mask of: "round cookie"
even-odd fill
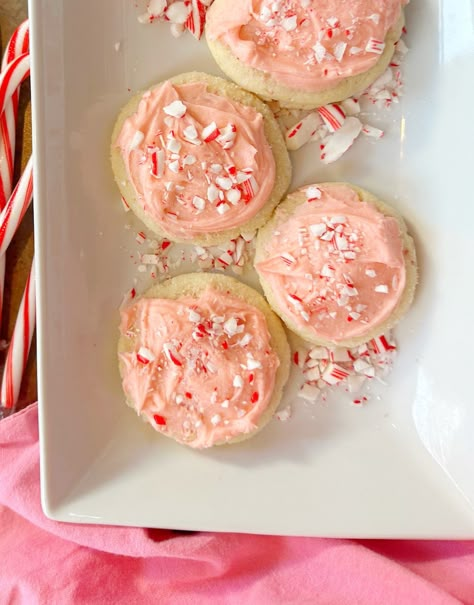
[[[403,29],[404,19],[401,0],[367,0],[350,3],[340,0],[324,4],[320,0],[267,2],[259,2],[260,13],[250,14],[250,4],[244,0],[236,9],[233,0],[215,0],[207,15],[206,40],[215,60],[224,73],[239,85],[266,100],[276,100],[284,107],[294,109],[309,109],[339,101],[360,93],[373,83],[388,67]],[[379,13],[382,4],[386,14]]]
[[[279,320],[259,293],[231,277],[215,274],[195,273],[175,277],[151,288],[139,300],[122,310],[121,330],[118,348],[120,372],[127,403],[159,432],[191,447],[202,448],[243,441],[253,436],[269,422],[280,402],[283,388],[289,376],[290,352],[285,332]]]
[[[218,244],[260,227],[267,221],[290,185],[291,165],[281,131],[271,111],[262,101],[228,81],[202,73],[192,72],[174,77],[134,96],[120,112],[112,133],[111,158],[114,175],[122,196],[136,215],[155,233],[176,242],[210,245]]]
[[[258,232],[255,265],[267,299],[272,307],[290,329],[304,339],[316,345],[354,347],[382,334],[394,326],[409,308],[413,300],[417,279],[416,253],[414,243],[400,214],[368,192],[354,185],[345,183],[323,183],[303,188],[289,194],[278,208],[273,218]]]

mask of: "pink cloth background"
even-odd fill
[[[158,603],[189,604],[241,604],[394,605],[451,605],[457,603],[474,604],[474,542],[364,541],[293,538],[211,533],[182,534],[165,530],[62,524],[45,519],[40,506],[37,410],[36,404],[0,423],[0,605],[90,605]]]

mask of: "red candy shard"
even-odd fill
[[[258,401],[259,397],[259,396],[258,392],[254,392],[251,397],[251,403],[256,403]]]
[[[157,425],[164,426],[166,425],[166,419],[162,416],[157,414],[153,416],[154,420]]]

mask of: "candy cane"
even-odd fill
[[[27,362],[32,340],[35,324],[36,315],[35,294],[35,280],[34,259],[33,262],[22,299],[14,329],[6,361],[0,393],[0,405],[9,410],[15,407],[19,395],[22,378]]]
[[[0,214],[0,258],[4,255],[32,199],[33,187],[32,162],[31,156],[23,173],[5,207]]]
[[[21,83],[29,76],[30,70],[30,58],[28,53],[26,53],[21,55],[8,64],[5,70],[0,75],[0,111],[3,112],[8,102],[16,92]]]
[[[13,186],[13,178],[17,114],[19,95],[18,90],[15,90],[10,99],[5,102],[3,114],[0,110],[0,210],[2,210],[10,196]],[[4,72],[10,63],[20,56],[28,52],[29,46],[29,23],[26,21],[16,29],[7,46],[3,59],[1,68]],[[3,296],[5,269],[5,256],[0,256],[0,322],[3,312]]]
[[[3,208],[12,191],[15,147],[15,140],[18,102],[19,96],[18,90],[15,90],[10,99],[6,102],[3,113],[0,113],[0,210]],[[8,65],[20,56],[28,52],[29,44],[29,25],[27,20],[17,28],[9,42],[4,55],[1,68],[2,72],[6,70]]]
[[[34,271],[32,267],[20,307],[7,357],[0,394],[0,408],[12,409],[16,404],[18,397],[20,386],[30,347],[35,323],[35,288]],[[31,201],[33,188],[32,163],[31,157],[22,175],[0,216],[0,258],[4,258],[5,252]]]

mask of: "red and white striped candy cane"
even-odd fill
[[[28,53],[26,53],[21,55],[8,64],[5,70],[0,73],[0,111],[3,112],[6,106],[16,92],[21,83],[30,75],[30,58]]]
[[[8,353],[5,367],[4,378],[2,383],[0,401],[0,413],[3,408],[12,409],[16,404],[21,382],[35,324],[35,312],[30,309],[35,305],[34,277],[31,272],[26,288],[15,326]],[[31,157],[23,173],[0,216],[0,258],[4,258],[5,252],[19,225],[31,201],[33,189],[32,162]]]
[[[15,141],[19,93],[17,89],[6,103],[3,112],[0,113],[0,210],[3,208],[10,195],[13,188],[13,178],[15,147]],[[28,21],[23,22],[14,33],[9,42],[2,60],[1,71],[5,72],[9,63],[28,52],[29,48],[29,26]]]
[[[13,192],[13,180],[17,116],[20,84],[29,76],[30,69],[29,46],[29,27],[27,20],[13,33],[2,61],[0,77],[0,250],[0,320],[2,312],[3,291],[5,268],[5,253],[31,201],[33,188],[32,164],[31,157],[23,174]],[[23,296],[8,353],[0,393],[0,407],[11,409],[16,405],[20,389],[21,382],[28,356],[35,324],[35,279],[33,263]]]
[[[0,214],[0,257],[4,256],[7,249],[32,199],[33,189],[32,158],[30,158],[23,173],[5,207]]]
[[[0,211],[4,208],[12,192],[15,150],[16,131],[19,95],[18,88],[4,101],[3,112],[0,110]],[[2,72],[6,72],[8,65],[19,57],[29,52],[29,24],[26,20],[16,29],[7,46],[1,65]],[[5,256],[1,256],[0,261],[0,323],[3,313],[3,303],[5,268]]]
[[[20,306],[8,352],[3,377],[0,393],[0,406],[9,410],[13,409],[17,402],[20,390],[21,383],[30,350],[33,333],[35,328],[36,310],[35,266],[33,261],[32,267],[27,282]]]

